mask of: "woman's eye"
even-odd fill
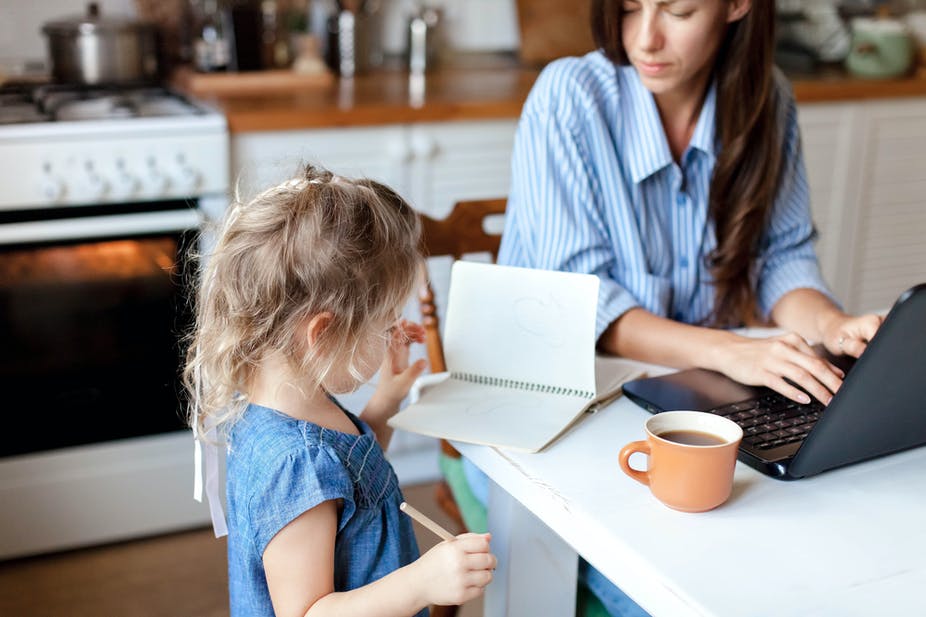
[[[639,10],[639,4],[635,2],[631,2],[629,3],[624,3],[622,6],[622,14],[626,14],[635,12]]]

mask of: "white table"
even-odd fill
[[[793,482],[777,481],[737,462],[733,495],[726,504],[708,513],[690,514],[673,511],[654,499],[647,488],[623,474],[617,462],[621,446],[644,436],[642,424],[650,415],[623,397],[605,409],[585,418],[542,453],[524,454],[456,442],[454,446],[490,476],[489,520],[493,550],[500,559],[495,580],[485,591],[485,617],[569,616],[574,612],[577,555],[581,555],[654,616],[783,617],[926,616],[926,446]],[[631,464],[641,468],[646,462],[638,453]]]

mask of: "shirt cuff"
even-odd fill
[[[608,326],[630,309],[641,305],[628,291],[612,280],[600,277],[600,282],[596,323],[596,342],[608,327]]]
[[[757,292],[758,307],[764,320],[768,320],[775,305],[788,293],[797,289],[814,289],[825,295],[837,306],[842,308],[824,281],[817,261],[814,257],[794,259],[776,264],[774,268],[767,271],[762,274]]]

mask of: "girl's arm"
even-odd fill
[[[279,617],[342,615],[362,615],[366,617],[409,617],[430,604],[460,604],[480,595],[491,579],[496,560],[490,552],[488,534],[465,534],[437,545],[418,560],[360,588],[345,592],[334,592],[334,549],[337,526],[337,503],[329,500],[305,512],[282,529],[269,543],[263,554],[263,563],[275,614]]]
[[[379,373],[379,382],[373,395],[361,415],[364,421],[368,423],[373,430],[383,450],[387,450],[393,431],[386,421],[398,412],[400,403],[407,395],[414,382],[423,372],[426,367],[426,361],[421,359],[409,365],[409,347],[412,342],[424,343],[425,332],[421,325],[401,319],[393,328],[387,351]]]

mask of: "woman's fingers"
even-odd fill
[[[810,402],[808,395],[798,388],[792,385],[782,377],[772,374],[764,385],[790,399],[799,403],[806,404]]]
[[[781,337],[773,345],[773,355],[777,357],[777,362],[768,367],[770,373],[766,385],[793,400],[803,403],[808,403],[807,392],[822,403],[828,404],[834,392],[841,386],[844,375],[841,370],[816,355],[804,339],[793,333]]]
[[[776,377],[771,387],[792,399],[804,404],[811,403],[808,394],[824,404],[828,404],[832,397],[832,391],[822,384],[813,374],[797,365],[792,364],[787,366],[780,376]],[[783,382],[790,392],[784,392],[779,388]],[[791,381],[790,385],[784,378]]]
[[[852,319],[847,325],[844,332],[840,334],[840,339],[843,343],[839,346],[842,353],[858,358],[867,348],[868,341],[872,339],[883,321],[883,316],[873,314],[869,314]]]

